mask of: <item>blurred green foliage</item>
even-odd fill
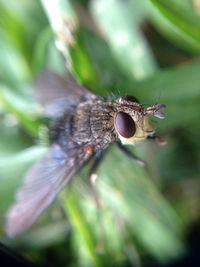
[[[113,0],[80,1],[58,0],[46,1],[0,0],[0,204],[0,233],[1,241],[25,255],[38,264],[53,264],[53,266],[124,266],[128,265],[143,266],[157,262],[166,263],[183,254],[186,249],[186,236],[192,224],[199,219],[200,182],[199,178],[200,146],[199,131],[200,105],[200,61],[198,57],[200,50],[200,16],[198,11],[190,0],[131,0],[127,1]],[[46,126],[39,106],[32,97],[32,85],[38,74],[47,68],[64,74],[70,72],[84,85],[94,92],[104,96],[111,94],[135,95],[143,104],[152,104],[158,101],[167,105],[165,121],[156,120],[158,134],[167,138],[167,145],[161,147],[149,140],[131,149],[148,163],[148,170],[138,166],[127,158],[113,145],[100,166],[96,188],[100,196],[101,204],[100,218],[92,195],[87,184],[88,165],[74,179],[73,185],[62,192],[58,199],[41,217],[29,231],[14,240],[9,240],[4,233],[4,218],[6,211],[14,198],[14,193],[20,184],[27,169],[32,163],[39,159],[46,149],[44,145]],[[100,230],[103,225],[103,236]]]

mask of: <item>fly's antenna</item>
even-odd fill
[[[156,101],[156,105],[155,103],[156,106],[159,102],[161,98],[162,89],[160,88],[159,87],[158,91],[157,95],[158,94]]]
[[[163,109],[167,107],[163,104],[157,104],[152,106],[151,106],[143,109],[143,115],[150,114],[158,118],[163,119],[165,118],[165,115],[161,112],[158,110]]]

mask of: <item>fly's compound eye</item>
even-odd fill
[[[131,116],[126,113],[122,112],[118,112],[115,118],[115,126],[117,131],[122,137],[126,138],[130,138],[135,135],[136,130],[136,126],[134,121],[131,117]]]

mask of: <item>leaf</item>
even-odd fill
[[[57,46],[64,56],[67,62],[68,71],[71,71],[78,80],[85,85],[94,89],[95,90],[100,87],[99,80],[95,70],[93,64],[85,47],[81,31],[82,31],[81,27],[78,22],[78,20],[71,4],[70,1],[59,0],[59,1],[54,3],[44,0],[42,0],[42,3],[49,19],[49,21],[56,36],[57,40]]]
[[[39,126],[39,122],[35,120],[35,117],[31,114],[30,110],[31,111],[33,112],[34,108],[34,103],[31,102],[30,98],[28,99],[26,95],[18,92],[18,95],[15,91],[15,93],[7,87],[3,86],[1,86],[0,95],[0,103],[5,111],[12,114],[17,119],[27,132],[29,132],[31,135],[36,137],[38,134]]]
[[[101,28],[103,33],[112,53],[123,72],[133,79],[142,79],[152,74],[157,70],[157,66],[151,51],[144,37],[139,29],[138,21],[133,19],[137,16],[137,4],[133,9],[128,1],[124,2],[118,0],[112,1],[102,0],[104,1],[93,1],[91,7],[91,11],[95,20]]]
[[[191,6],[191,1],[169,0],[168,1],[162,0],[152,0],[153,5],[159,10],[160,14],[156,14],[156,11],[150,8],[150,12],[153,12],[151,17],[158,27],[163,30],[166,35],[171,38],[182,47],[188,51],[193,52],[200,53],[200,17]]]
[[[83,211],[80,206],[80,199],[78,199],[77,194],[78,193],[72,192],[71,193],[68,197],[63,199],[64,203],[64,207],[70,217],[70,220],[74,227],[74,230],[77,232],[76,235],[78,234],[79,239],[79,243],[83,243],[84,249],[86,249],[88,254],[89,254],[90,260],[95,266],[102,266],[101,260],[96,252],[96,242],[95,238],[91,225],[89,225],[86,219],[86,217]],[[76,254],[80,255],[80,251]]]
[[[134,163],[126,157],[119,151],[113,147],[103,163],[99,173],[99,179],[100,179],[98,188],[105,203],[103,204],[109,206],[112,213],[115,213],[115,217],[117,218],[114,223],[118,225],[120,230],[120,221],[124,222],[128,228],[145,248],[152,255],[161,261],[165,261],[177,256],[183,251],[183,244],[181,238],[181,231],[182,227],[180,219],[175,213],[173,209],[162,196],[151,180],[147,172],[141,167]],[[122,229],[118,232],[119,238],[123,239],[124,235]],[[112,233],[112,228],[109,229]]]
[[[20,87],[22,82],[27,82],[27,80],[30,80],[30,74],[28,66],[26,61],[16,48],[16,47],[10,44],[9,36],[8,36],[6,32],[0,29],[0,55],[1,59],[0,66],[0,79],[1,83],[3,83],[8,86],[10,86],[13,88],[18,88]]]

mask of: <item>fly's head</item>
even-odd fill
[[[137,100],[137,99],[131,96],[123,96],[117,100],[117,109],[115,114],[114,123],[115,129],[117,133],[119,139],[121,140],[122,144],[133,144],[137,141],[146,139],[148,137],[152,137],[155,131],[155,127],[148,115],[150,114],[161,119],[164,119],[164,114],[158,110],[165,108],[165,105],[161,104],[157,104],[146,108],[141,105]]]

